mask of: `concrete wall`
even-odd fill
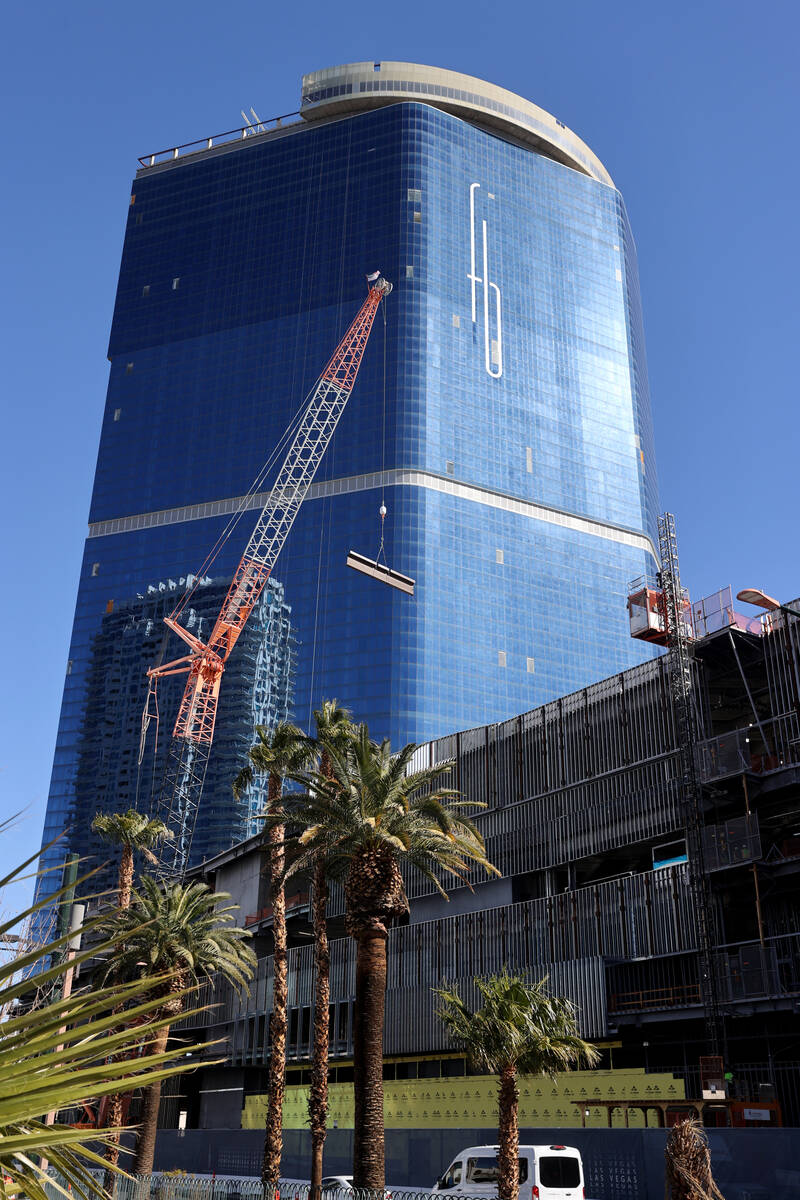
[[[448,892],[449,897],[447,901],[437,893],[415,899],[411,907],[410,920],[411,925],[472,912],[479,912],[487,909],[512,904],[512,879],[508,877],[477,886],[471,891],[465,887],[455,888]]]
[[[597,1130],[521,1129],[522,1143],[563,1143],[580,1147],[584,1162],[587,1196],[595,1200],[664,1200],[664,1160],[665,1130]],[[800,1193],[800,1129],[745,1130],[709,1130],[715,1178],[726,1200],[796,1200]],[[184,1132],[161,1130],[156,1149],[156,1170],[180,1167],[192,1172],[258,1176],[264,1139],[261,1131],[193,1130]],[[463,1147],[487,1142],[487,1130],[419,1130],[388,1130],[386,1136],[387,1183],[399,1188],[405,1185],[430,1186]],[[308,1178],[310,1138],[307,1130],[284,1131],[283,1175],[288,1178]],[[350,1173],[352,1158],[352,1130],[331,1130],[327,1139],[324,1170],[326,1174]]]
[[[239,904],[239,911],[234,913],[234,921],[239,926],[244,926],[247,915],[256,913],[259,908],[259,891],[262,857],[259,853],[250,853],[220,867],[216,874],[215,890],[230,893],[235,903]]]

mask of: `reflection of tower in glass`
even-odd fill
[[[81,731],[72,840],[78,854],[109,856],[91,830],[91,821],[97,811],[124,811],[132,807],[155,814],[159,801],[173,725],[184,683],[183,675],[160,680],[156,705],[151,700],[146,734],[142,737],[142,717],[148,690],[146,668],[174,652],[181,643],[164,626],[163,617],[171,612],[188,582],[182,579],[148,587],[147,593],[108,607],[92,646],[87,705]],[[210,754],[192,847],[192,862],[202,861],[255,831],[266,804],[266,788],[256,783],[238,803],[230,786],[252,743],[254,725],[270,728],[290,715],[295,646],[282,584],[271,579],[230,659],[220,701],[218,734]],[[207,636],[231,580],[202,580],[183,616],[185,626],[200,637]],[[102,882],[112,885],[114,870],[106,868]]]

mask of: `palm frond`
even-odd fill
[[[471,1010],[455,988],[445,985],[434,990],[442,1004],[437,1012],[453,1039],[462,1046],[473,1064],[498,1075],[505,1067],[512,1067],[522,1075],[541,1075],[554,1079],[561,1072],[579,1065],[593,1066],[599,1059],[598,1050],[579,1036],[574,1006],[568,999],[550,995],[546,978],[533,983],[504,969],[500,974],[473,980],[482,1002],[480,1009]]]
[[[100,1200],[105,1195],[90,1171],[104,1162],[93,1145],[118,1136],[118,1130],[90,1131],[45,1122],[45,1115],[96,1101],[101,1097],[154,1083],[190,1069],[184,1044],[161,1053],[140,1056],[138,1051],[152,1044],[160,1030],[168,1027],[169,1018],[160,1015],[164,987],[175,987],[175,968],[113,987],[83,988],[64,997],[62,987],[49,1002],[33,1009],[23,1005],[34,984],[18,978],[21,967],[49,964],[36,975],[36,981],[60,984],[67,971],[99,952],[110,954],[120,946],[121,930],[110,925],[104,942],[66,962],[62,937],[5,964],[0,977],[0,1007],[10,1015],[0,1024],[0,1166],[6,1196],[24,1195],[30,1200],[48,1200],[54,1189],[88,1200]],[[38,1160],[44,1155],[64,1183],[45,1175]],[[51,904],[66,892],[63,888],[51,892],[46,901]],[[13,881],[26,867],[11,870],[6,881]],[[97,931],[101,924],[95,921],[79,932]],[[183,988],[182,1000],[194,990]],[[124,1011],[126,1026],[121,1023],[120,1006]],[[40,911],[38,902],[26,911]]]
[[[170,840],[174,835],[161,820],[149,817],[144,813],[130,808],[126,813],[97,813],[92,822],[92,829],[112,844],[129,846],[135,851],[146,851],[163,840]]]

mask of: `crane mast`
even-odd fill
[[[268,580],[350,396],[380,303],[392,291],[392,285],[377,273],[369,278],[370,286],[363,304],[320,376],[239,563],[218,616],[206,643],[180,625],[174,613],[164,623],[189,646],[188,655],[149,669],[150,679],[188,672],[188,676],[173,732],[162,796],[162,815],[173,837],[164,846],[159,872],[162,876],[182,875],[187,864],[205,772],[213,739],[221,680],[227,661]]]

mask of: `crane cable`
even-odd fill
[[[325,562],[326,596],[328,591],[330,568],[330,547],[333,518],[333,503],[331,497],[325,497],[322,503],[319,521],[320,528],[314,613],[310,678],[308,693],[308,713],[306,729],[311,729],[314,707],[314,694],[316,682],[317,656],[317,645],[320,634],[320,605],[323,553],[323,545],[327,551]],[[340,342],[346,327],[344,316],[345,264],[349,229],[348,210],[350,202],[350,175],[352,144],[352,129],[348,128],[347,152],[341,226],[337,312],[337,335]],[[334,438],[329,446],[322,469],[323,475],[329,480],[334,477],[337,444]],[[322,616],[324,636],[327,620],[327,603],[323,602]]]
[[[383,362],[382,401],[382,443],[381,466],[381,504],[379,510],[379,547],[376,559],[376,563],[380,562],[382,555],[384,565],[388,568],[385,550],[384,531],[384,526],[387,509],[385,503],[385,459],[386,437],[386,407],[387,385],[387,323],[385,297],[381,301],[383,317]]]
[[[305,402],[296,412],[240,502],[200,568],[192,587],[186,591],[178,605],[171,615],[173,619],[178,619],[197,588],[205,572],[213,563],[232,534],[248,507],[249,503],[262,487],[271,468],[291,437],[295,434],[311,405],[322,376],[320,372],[305,397]],[[306,223],[301,274],[305,277],[305,270],[308,235],[308,221]],[[307,336],[304,340],[304,372],[308,357]],[[293,366],[293,380],[296,372],[296,357]],[[307,320],[307,333],[310,308],[309,301]]]
[[[305,403],[295,414],[259,471],[245,494],[240,499],[226,526],[218,537],[195,576],[192,584],[186,589],[171,615],[172,619],[178,619],[193,596],[206,572],[216,559],[250,506],[250,502],[261,490],[270,471],[287,442],[297,430],[309,407],[319,381],[319,377],[305,399]]]
[[[155,720],[155,736],[153,746],[153,768],[151,776],[150,797],[151,809],[155,785],[157,754],[160,724],[160,718],[157,687],[158,681],[158,676],[148,676],[148,691],[146,695],[141,720],[140,739],[137,766],[136,795],[134,807],[138,812],[139,808],[142,766],[149,727],[151,720]],[[156,665],[161,665],[164,659],[169,638],[169,631],[165,629],[162,636]]]
[[[309,408],[314,393],[319,382],[319,377],[306,398],[306,403],[297,411],[244,495],[191,583],[186,589],[170,615],[175,621],[180,617],[197,590],[206,572],[216,559],[247,510],[253,497],[257,495],[276,459],[289,439],[296,431]],[[154,719],[156,724],[156,733],[153,747],[154,781],[160,720],[157,691],[157,677],[151,675],[142,712],[137,769],[136,804],[138,808],[142,765],[150,722]],[[165,633],[158,659],[157,666],[163,661],[169,634]],[[151,785],[151,801],[153,791]]]

